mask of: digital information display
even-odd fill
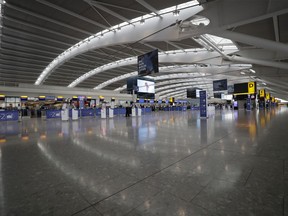
[[[222,79],[224,80],[219,80],[213,81],[213,91],[220,91],[227,90],[227,79]]]
[[[248,93],[248,83],[237,83],[239,84],[234,84],[234,93]]]
[[[151,81],[138,79],[137,82],[138,92],[141,93],[155,93],[155,82]]]
[[[191,88],[187,89],[187,98],[199,98],[200,97],[200,93],[201,89],[194,88]]]
[[[138,56],[138,75],[140,76],[144,76],[159,72],[158,59],[158,49],[155,50],[140,56]]]
[[[246,83],[240,83],[234,84],[234,94],[242,94],[240,93],[245,94],[252,94],[256,93],[257,88],[256,87],[256,82],[250,82]]]

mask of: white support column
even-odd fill
[[[256,59],[252,59],[243,57],[235,56],[229,57],[229,60],[239,62],[252,64],[256,64],[265,66],[279,68],[288,70],[288,64],[286,63],[270,61]]]
[[[252,36],[240,33],[229,31],[223,31],[215,33],[215,35],[226,38],[233,40],[231,41],[236,41],[256,46],[256,47],[265,49],[278,52],[288,53],[288,45],[286,44],[273,41],[265,39]]]

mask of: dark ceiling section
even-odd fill
[[[275,40],[275,36],[273,24],[273,19],[271,18],[267,19],[266,19],[256,22],[255,22],[237,27],[233,29],[233,31],[249,35],[253,36],[270,40]]]
[[[162,10],[161,9],[170,7],[176,5],[181,4],[187,2],[187,0],[167,0],[163,1],[149,1],[150,6],[151,5],[158,10]]]
[[[143,15],[143,13],[136,12],[138,11],[136,10],[140,10],[144,12],[145,14],[149,12],[148,10],[142,7],[134,0],[117,1],[113,0],[106,0],[98,1],[92,0],[91,3],[92,7],[84,13],[81,15],[84,15],[90,18],[90,19],[94,19],[100,21],[103,25],[112,26],[116,25],[124,21],[116,17],[111,15],[111,13],[107,12],[104,11],[97,7],[97,6],[93,5],[93,2],[98,3],[99,5],[104,7],[122,16],[128,20],[130,20],[136,17]],[[100,16],[106,17],[105,18],[108,22],[108,23],[104,20]],[[84,1],[82,2],[84,2],[88,5],[89,4]],[[131,11],[134,10],[136,11]]]
[[[288,14],[283,14],[285,15],[282,15],[278,17],[279,29],[279,34],[280,42],[285,43],[287,43],[288,41],[288,30],[287,26],[288,20]]]
[[[153,46],[158,48],[159,49],[161,50],[159,51],[166,51],[173,50],[177,50],[177,48],[175,48],[175,47],[171,45],[166,42],[159,41],[157,42],[149,42],[149,44]]]
[[[142,52],[137,54],[140,55],[142,54],[140,53],[146,53],[151,51],[155,49],[157,49],[157,47],[153,47],[149,46],[149,43],[135,43],[131,44],[126,44],[127,50],[130,50],[130,52],[132,51],[133,53],[137,53],[138,51]]]

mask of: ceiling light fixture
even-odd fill
[[[250,72],[255,73],[256,73],[256,71],[252,69],[250,69]]]

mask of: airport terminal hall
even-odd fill
[[[0,216],[288,216],[288,14],[288,0],[0,0]]]

